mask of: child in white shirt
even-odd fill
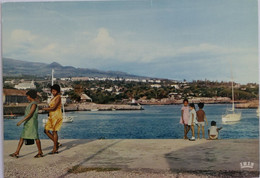
[[[195,127],[194,129],[195,124],[199,123],[198,122],[197,119],[197,115],[195,110],[195,106],[192,102],[189,106],[190,106],[190,118],[188,124],[192,131],[192,138],[188,140],[193,141],[195,141]]]
[[[217,128],[216,123],[217,122],[213,121],[211,122],[211,126],[208,130],[208,135],[210,140],[214,140],[218,139],[219,131],[219,130],[223,129],[221,128],[223,127]]]

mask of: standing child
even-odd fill
[[[214,140],[218,139],[219,131],[219,130],[223,129],[221,128],[223,127],[217,128],[216,123],[217,122],[213,121],[211,122],[211,126],[208,130],[208,135],[210,140]]]
[[[188,127],[189,129],[188,125],[189,117],[189,112],[188,99],[184,99],[183,102],[183,107],[181,109],[181,114],[180,123],[184,125],[184,139],[188,139],[187,134],[189,130]]]
[[[22,120],[17,123],[17,126],[21,125],[24,121],[25,122],[24,125],[20,139],[16,152],[12,154],[10,154],[11,157],[15,157],[17,158],[19,157],[19,153],[24,141],[24,139],[35,139],[37,146],[38,150],[38,154],[35,156],[33,157],[38,158],[43,157],[43,154],[41,148],[41,143],[39,139],[38,132],[38,109],[37,102],[35,101],[37,97],[37,92],[34,90],[29,90],[26,94],[28,99],[30,103],[26,108],[25,112],[25,116]]]
[[[188,140],[193,141],[195,141],[195,134],[194,125],[197,124],[197,115],[195,110],[195,106],[192,102],[189,106],[190,106],[190,117],[188,122],[189,128],[190,129],[191,127],[192,133],[192,138]]]
[[[199,110],[195,113],[197,114],[198,126],[198,139],[200,139],[200,129],[202,129],[202,138],[206,139],[205,138],[205,129],[204,131],[205,121],[206,121],[208,127],[208,122],[206,116],[206,115],[203,109],[204,105],[204,103],[200,103],[198,104]]]

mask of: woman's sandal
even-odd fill
[[[19,155],[15,153],[10,154],[9,156],[17,158],[19,158]]]
[[[43,154],[38,154],[34,156],[34,158],[38,158],[43,157]]]

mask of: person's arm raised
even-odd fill
[[[37,105],[36,104],[32,104],[31,108],[30,109],[30,113],[26,116],[20,121],[17,123],[17,126],[21,125],[22,123],[32,117],[32,116],[36,109]]]

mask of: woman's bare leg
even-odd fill
[[[53,152],[59,151],[58,150],[58,135],[57,131],[53,131],[53,139],[54,143]]]
[[[53,142],[54,140],[54,136],[50,131],[46,130],[44,130],[44,132]]]
[[[41,143],[39,139],[34,140],[36,141],[36,143],[38,150],[38,154],[43,154],[41,147]]]
[[[24,140],[23,138],[20,138],[17,149],[15,153],[17,155],[19,155],[19,153],[23,144]]]

